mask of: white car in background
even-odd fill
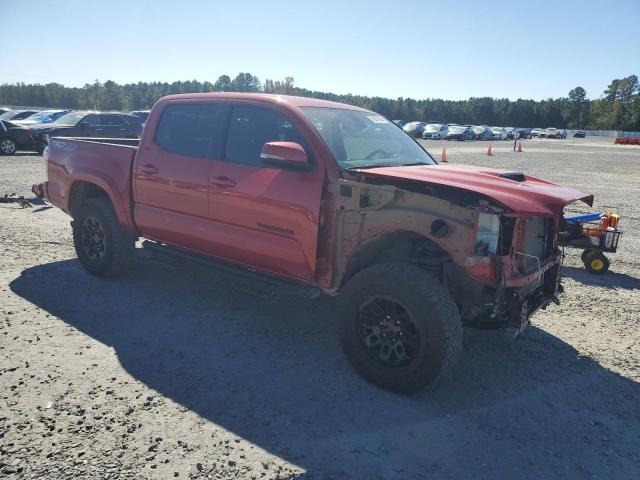
[[[448,126],[444,124],[436,123],[431,123],[426,126],[422,135],[422,139],[434,139],[439,140],[445,138],[448,131]]]
[[[508,136],[507,130],[505,128],[501,127],[492,127],[491,129],[492,135],[494,140],[506,140]]]
[[[543,138],[545,134],[545,130],[544,130],[540,128],[535,128],[531,130],[530,135],[531,138]]]

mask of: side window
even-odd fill
[[[98,116],[94,114],[90,114],[83,118],[80,123],[87,123],[92,127],[98,126],[100,124]]]
[[[260,154],[263,144],[272,141],[287,141],[300,143],[308,151],[305,141],[297,129],[286,117],[275,111],[261,107],[250,107],[240,106],[234,108],[230,122],[227,142],[225,159],[230,162],[255,166],[264,166],[260,158]]]
[[[205,158],[219,157],[221,148],[220,131],[224,108],[222,104],[179,104],[167,106],[163,112],[155,134],[155,142],[166,151],[182,155]]]
[[[100,118],[100,124],[103,126],[124,126],[124,122],[121,116],[117,115],[107,114],[105,115],[101,115]]]

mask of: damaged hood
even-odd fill
[[[407,166],[354,169],[350,171],[367,176],[382,177],[407,181],[413,181],[436,186],[441,185],[478,193],[494,200],[518,214],[530,216],[548,216],[561,217],[564,206],[575,201],[580,200],[592,207],[593,195],[571,187],[565,187],[534,177],[512,171],[470,166],[436,165],[426,166]]]

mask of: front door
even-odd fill
[[[146,237],[189,249],[212,254],[217,254],[210,241],[209,196],[209,173],[213,160],[220,157],[222,133],[226,108],[224,103],[208,102],[203,104],[182,102],[167,104],[161,114],[154,117],[152,122],[145,127],[155,134],[145,135],[139,147],[134,168],[135,219],[139,230]]]
[[[210,173],[210,217],[212,221],[212,242],[220,256],[263,270],[313,281],[315,276],[317,241],[320,204],[324,180],[324,170],[320,164],[313,164],[308,171],[282,169],[264,164],[259,157],[263,144],[270,141],[290,141],[300,143],[311,157],[305,140],[291,121],[279,112],[265,106],[235,105],[232,110],[228,127],[224,160],[213,160]]]

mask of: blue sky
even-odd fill
[[[639,26],[640,0],[608,2],[588,1],[412,1],[252,1],[129,0],[36,2],[32,0],[0,1],[3,41],[0,50],[0,83],[26,82],[31,83],[57,82],[78,87],[97,79],[120,82],[194,80],[215,81],[219,75],[249,71],[263,80],[293,76],[296,85],[315,90],[395,97],[463,99],[478,96],[537,99],[564,96],[575,86],[584,86],[590,98],[597,98],[612,79],[640,73]]]

